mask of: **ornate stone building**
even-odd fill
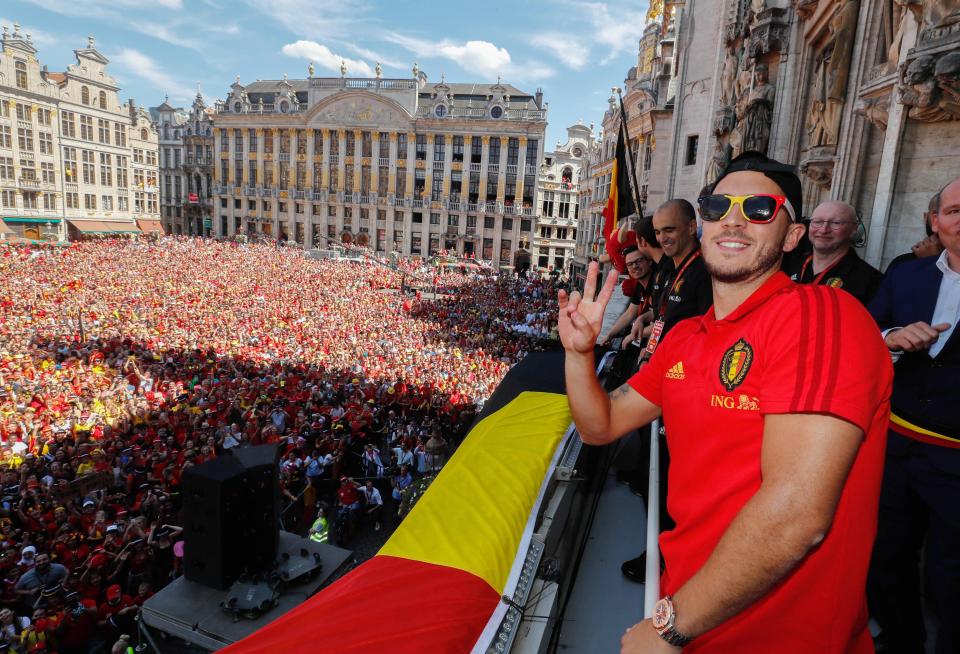
[[[58,100],[59,90],[55,82],[47,79],[30,36],[20,31],[19,25],[14,25],[12,33],[4,25],[0,58],[0,238],[17,238],[62,240],[66,234],[63,216],[63,173],[57,141],[59,130]]]
[[[339,78],[314,78],[311,65],[308,79],[260,81],[245,85],[235,81],[225,102],[217,104],[215,120],[214,223],[215,235],[262,234],[308,246],[340,241],[366,243],[378,250],[425,256],[443,249],[492,261],[502,267],[529,260],[529,246],[535,218],[537,169],[542,158],[547,111],[540,92],[529,94],[503,83],[427,84],[425,75],[415,66],[412,79],[348,78],[344,67]]]
[[[87,47],[73,51],[77,60],[63,72],[50,72],[40,64],[29,35],[22,33],[16,24],[12,32],[4,26],[0,59],[0,219],[0,232],[13,238],[61,240],[85,235],[134,234],[158,230],[157,135],[146,112],[132,103],[121,104],[117,84],[107,70],[108,60],[95,48],[93,36],[88,38]]]
[[[555,150],[545,154],[539,173],[539,207],[532,247],[533,265],[543,272],[554,270],[569,272],[568,268],[573,261],[580,207],[579,193],[581,173],[595,144],[591,128],[581,122],[567,128],[567,141],[562,144],[558,142]]]
[[[882,266],[923,237],[922,215],[932,194],[960,171],[960,8],[952,0],[726,0],[722,3],[691,0],[679,4],[681,80],[674,109],[674,155],[667,189],[671,195],[694,200],[701,185],[713,180],[729,158],[747,149],[761,150],[778,159],[798,165],[803,177],[806,215],[821,201],[838,198],[856,207],[864,223],[867,261]],[[698,138],[698,152],[710,153],[688,161],[690,138]]]
[[[189,111],[172,107],[166,100],[159,106],[151,109],[160,136],[160,180],[162,217],[167,233],[210,236],[212,232],[213,182],[213,108],[207,107],[199,90]]]
[[[622,88],[614,86],[603,119],[599,145],[595,150],[581,179],[581,224],[578,233],[572,277],[582,280],[588,261],[598,259],[603,255],[602,212],[606,205],[611,182],[611,168],[621,121],[620,101],[626,116],[630,155],[634,165],[640,211],[648,215],[668,197],[668,178],[673,157],[673,110],[677,85],[675,46],[677,38],[677,24],[675,18],[675,2],[652,2],[648,14],[649,23],[638,45],[637,64],[627,72]]]

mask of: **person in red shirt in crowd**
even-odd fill
[[[115,584],[108,587],[106,591],[106,601],[100,605],[98,610],[99,618],[97,626],[103,638],[109,642],[113,642],[119,634],[128,632],[133,624],[133,618],[139,608],[133,599],[128,595],[123,593],[120,585]]]
[[[867,625],[865,582],[876,525],[892,380],[891,361],[868,312],[850,295],[825,286],[796,286],[779,269],[783,253],[794,249],[804,230],[797,222],[803,196],[794,170],[757,153],[745,153],[730,163],[710,194],[700,197],[703,252],[712,280],[715,306],[702,317],[681,321],[660,345],[648,365],[608,397],[594,375],[593,344],[616,279],[609,278],[596,298],[598,267],[591,263],[584,295],[559,293],[560,333],[566,352],[566,378],[572,414],[585,443],[604,444],[662,415],[671,454],[669,508],[677,527],[660,536],[665,570],[660,584],[665,594],[655,607],[653,618],[630,627],[622,637],[622,653],[678,652],[695,653],[865,653],[874,651]]]

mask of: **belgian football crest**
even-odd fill
[[[751,345],[741,338],[725,352],[720,365],[719,373],[720,381],[727,391],[732,391],[742,384],[752,364],[754,353]]]

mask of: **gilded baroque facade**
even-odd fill
[[[539,173],[539,207],[535,232],[532,247],[532,262],[542,272],[554,271],[568,272],[573,261],[580,207],[579,194],[581,175],[591,152],[595,145],[592,128],[579,122],[567,128],[567,141],[562,144],[558,142],[554,151],[545,154]]]
[[[63,72],[50,72],[40,64],[30,37],[14,25],[12,32],[4,26],[0,64],[0,230],[10,238],[57,240],[97,234],[134,234],[159,230],[157,135],[148,114],[132,102],[121,104],[117,84],[107,71],[108,60],[95,48],[92,36],[84,49],[74,50],[76,61]]]
[[[341,78],[314,78],[312,68],[307,79],[234,83],[226,100],[217,105],[215,119],[214,230],[217,237],[265,235],[307,246],[324,247],[333,242],[358,242],[382,251],[425,256],[442,250],[492,261],[501,267],[527,261],[536,213],[537,173],[542,156],[547,112],[540,92],[531,95],[506,84],[427,84],[425,75],[415,67],[412,79],[348,78],[344,67]]]
[[[189,111],[171,106],[166,99],[161,105],[150,110],[157,126],[160,142],[160,199],[162,220],[167,233],[178,235],[196,235],[211,236],[213,229],[212,213],[213,203],[213,107],[207,107],[199,90]]]

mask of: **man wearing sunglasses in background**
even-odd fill
[[[703,317],[682,321],[658,347],[651,360],[627,383],[607,396],[593,373],[593,343],[616,279],[608,279],[596,299],[598,267],[591,265],[583,295],[559,293],[559,332],[566,351],[565,368],[570,408],[582,439],[588,443],[604,445],[662,414],[671,453],[669,508],[678,526],[660,537],[665,569],[654,617],[630,627],[622,638],[622,652],[631,652],[746,653],[873,652],[867,624],[865,582],[875,528],[892,378],[891,360],[869,313],[850,295],[825,286],[795,285],[779,270],[783,253],[796,247],[804,228],[795,221],[803,208],[800,183],[792,169],[751,151],[731,161],[710,194],[700,198],[703,256],[712,279],[714,306]]]
[[[857,232],[858,223],[855,209],[842,201],[829,201],[820,204],[813,212],[809,225],[809,239],[814,251],[804,259],[785,266],[784,271],[794,281],[804,284],[820,284],[843,289],[856,297],[862,304],[867,305],[882,282],[883,276],[878,270],[861,259],[852,246],[852,240]]]

